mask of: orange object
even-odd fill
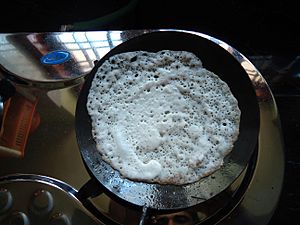
[[[21,158],[24,156],[25,148],[29,134],[39,126],[40,120],[39,114],[35,112],[36,106],[38,101],[38,97],[34,102],[30,101],[20,94],[16,93],[15,95],[5,102],[4,107],[3,120],[0,135],[0,145],[5,147],[6,149],[10,149],[13,151],[18,151]],[[0,151],[0,156],[8,155],[10,154],[4,153]]]

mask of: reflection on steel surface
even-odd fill
[[[11,34],[0,34],[0,63],[2,68],[16,77],[35,82],[60,82],[75,79],[83,76],[90,72],[94,65],[94,61],[98,60],[102,57],[111,49],[122,42],[121,37],[121,31],[94,31],[90,32],[74,32],[52,33]],[[58,51],[56,50],[66,51],[71,53],[71,59],[64,63],[57,65],[45,65],[40,62],[41,57],[53,51]]]

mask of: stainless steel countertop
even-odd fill
[[[0,34],[0,63],[3,70],[17,76],[17,85],[23,90],[31,92],[34,88],[34,95],[39,96],[39,100],[36,111],[40,114],[41,122],[37,130],[30,135],[25,151],[25,159],[7,158],[0,158],[0,176],[15,173],[34,173],[53,177],[68,183],[78,189],[88,180],[89,176],[82,162],[76,140],[74,123],[76,102],[84,76],[93,68],[94,60],[98,60],[108,51],[115,46],[133,37],[143,33],[152,32],[149,30],[140,30],[136,31],[116,31],[82,32],[45,33],[25,34]],[[219,224],[266,224],[270,219],[278,201],[282,184],[284,169],[283,147],[279,117],[274,99],[266,81],[249,60],[232,47],[221,41],[203,34],[192,32],[191,33],[210,39],[222,47],[236,58],[247,72],[252,82],[259,101],[261,121],[259,140],[258,164],[256,168],[255,173],[244,198],[239,206],[234,209],[232,215]],[[57,48],[71,51],[72,57],[67,66],[57,65],[52,66],[40,65],[40,57],[48,51],[56,50]],[[19,85],[19,80],[26,82]]]

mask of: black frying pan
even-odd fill
[[[178,210],[193,206],[211,198],[224,190],[239,176],[246,166],[256,146],[258,137],[259,123],[259,109],[257,99],[250,80],[246,72],[237,60],[229,53],[217,44],[207,38],[181,31],[158,31],[150,33],[144,34],[129,40],[111,50],[108,54],[99,61],[87,78],[83,86],[78,99],[76,111],[76,135],[82,158],[91,176],[95,178],[102,189],[111,196],[137,206],[145,206],[148,208],[164,210]],[[112,55],[123,52],[141,50],[156,52],[163,49],[176,50],[184,50],[192,52],[198,56],[202,61],[204,67],[219,75],[229,86],[232,92],[237,99],[241,110],[240,133],[238,138],[231,153],[227,156],[223,167],[212,174],[194,183],[180,186],[152,184],[141,182],[135,182],[121,177],[118,171],[114,170],[110,165],[103,161],[100,154],[97,150],[92,135],[91,121],[86,108],[87,98],[92,80],[99,66]]]

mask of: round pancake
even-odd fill
[[[176,51],[164,50],[156,53],[141,51],[122,53],[111,57],[100,66],[93,80],[88,97],[87,108],[92,121],[92,130],[94,139],[103,159],[126,178],[143,182],[180,185],[194,182],[222,167],[224,157],[231,151],[239,133],[240,112],[237,101],[231,92],[227,84],[220,79],[217,75],[203,68],[201,60],[192,53],[184,51]]]

